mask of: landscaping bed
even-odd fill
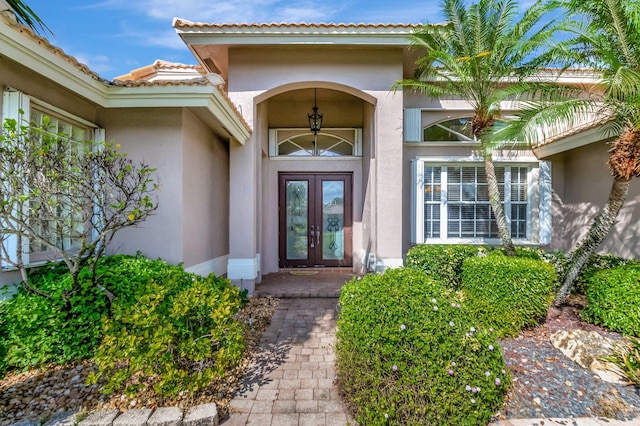
[[[27,418],[41,418],[49,416],[57,412],[80,408],[89,411],[102,408],[117,408],[123,410],[134,408],[154,408],[160,406],[177,406],[184,408],[205,403],[213,402],[217,404],[221,418],[226,418],[228,411],[228,403],[241,382],[244,371],[252,358],[261,336],[268,326],[278,303],[278,299],[268,298],[253,298],[234,315],[243,326],[243,333],[246,343],[246,349],[242,363],[237,367],[228,371],[222,379],[215,380],[205,390],[191,394],[182,391],[178,396],[170,398],[156,395],[150,386],[134,397],[128,397],[122,392],[115,392],[109,395],[103,395],[100,390],[101,382],[95,385],[86,385],[87,375],[97,370],[95,365],[89,361],[32,370],[21,373],[10,373],[0,381],[0,426],[8,425]]]
[[[551,344],[551,335],[557,331],[578,329],[596,332],[601,335],[614,340],[621,340],[621,335],[584,321],[579,318],[580,305],[566,305],[559,309],[551,308],[545,321],[537,327],[524,330],[516,337],[503,339],[500,342],[507,365],[512,373],[512,385],[506,395],[504,404],[496,417],[497,419],[532,418],[607,417],[621,420],[630,419],[640,414],[640,397],[633,386],[612,384],[604,381],[591,371],[583,368],[568,358]]]

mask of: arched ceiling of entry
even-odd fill
[[[330,85],[326,83],[312,83],[308,82],[303,84],[287,85],[270,91],[260,96],[260,100],[268,103],[268,117],[269,127],[276,128],[303,128],[308,127],[308,114],[312,112],[315,101],[319,113],[323,114],[323,128],[363,127],[365,108],[365,103],[375,104],[375,98],[361,91],[344,86]]]

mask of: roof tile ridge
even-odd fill
[[[414,28],[419,24],[407,23],[381,23],[349,22],[265,22],[248,23],[246,22],[220,23],[195,22],[178,18],[174,18],[174,27],[227,28],[284,28],[288,27],[299,28],[315,28],[313,27],[327,28]]]

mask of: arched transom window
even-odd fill
[[[458,141],[463,142],[474,142],[472,131],[472,117],[460,117],[433,124],[423,129],[423,141],[430,142],[454,142]]]
[[[362,156],[361,145],[361,129],[350,128],[348,129],[331,129],[323,130],[316,135],[311,134],[308,129],[271,129],[269,141],[270,149],[270,156],[275,157],[289,157],[293,156],[298,157],[327,157]]]

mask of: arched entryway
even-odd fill
[[[368,200],[365,196],[369,178],[373,139],[374,106],[371,97],[353,89],[327,83],[311,82],[302,87],[300,83],[275,90],[271,97],[264,96],[257,109],[264,137],[263,144],[262,175],[263,179],[261,252],[263,273],[271,273],[283,268],[316,267],[348,267],[361,270],[361,249],[363,245],[363,222],[370,229],[370,218],[363,214]],[[323,117],[321,130],[315,134],[310,130],[308,115],[312,113],[314,104]]]

